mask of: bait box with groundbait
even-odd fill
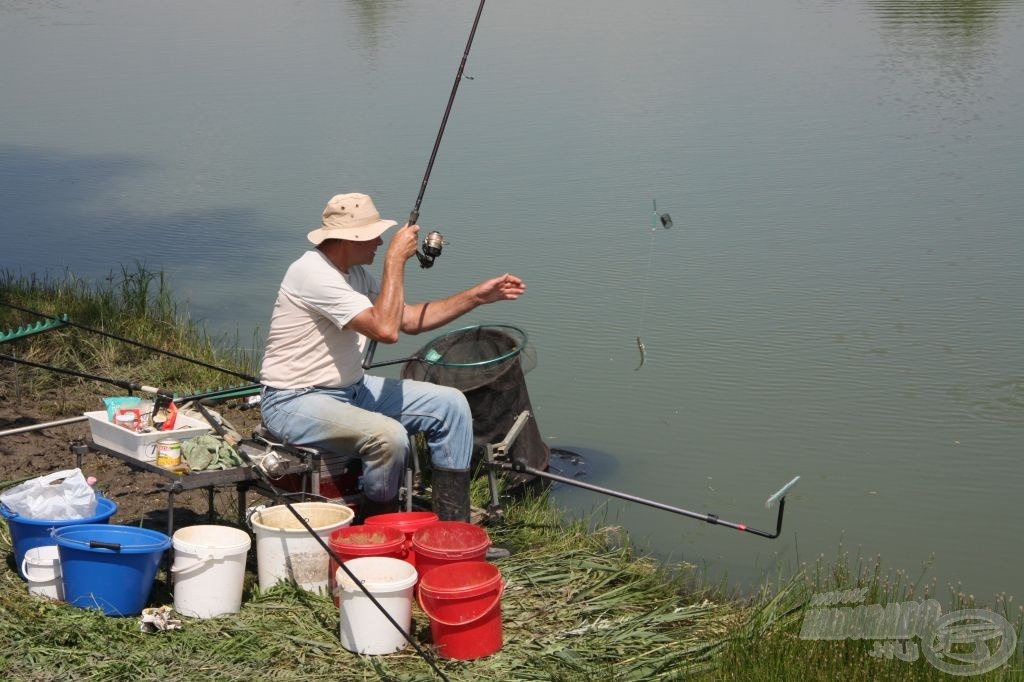
[[[134,432],[108,421],[106,411],[84,412],[89,422],[92,441],[98,445],[145,462],[155,463],[157,456],[156,441],[168,438],[183,440],[196,437],[211,432],[211,427],[203,421],[179,413],[176,418],[176,428],[168,431],[154,431],[143,433]]]

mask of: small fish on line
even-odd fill
[[[643,367],[645,361],[646,349],[644,344],[640,336],[637,336],[636,339],[637,346],[640,354],[640,362],[638,366],[634,371],[636,371]]]

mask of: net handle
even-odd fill
[[[522,352],[528,341],[527,333],[522,329],[513,325],[497,324],[481,324],[460,328],[434,338],[426,345],[430,348],[422,357],[418,355],[415,359],[426,364],[442,367],[465,368],[478,367],[502,362]],[[451,335],[477,329],[488,329],[512,330],[519,337],[519,341],[513,349],[497,357],[481,361],[465,363],[449,363],[441,361],[433,361],[426,358],[433,349],[434,344]]]

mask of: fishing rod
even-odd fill
[[[177,400],[183,402],[204,398],[216,398],[231,397],[235,395],[251,394],[261,389],[262,385],[258,383],[252,383],[248,385],[222,389],[180,397],[162,389],[135,382],[96,375],[66,368],[62,368],[35,362],[0,353],[0,359],[77,377],[110,384],[128,391],[139,391]]]
[[[468,38],[433,147],[427,165],[415,203],[408,220],[410,226],[418,223],[421,205],[443,136],[458,88],[463,76],[465,66],[486,0],[480,0]],[[418,249],[415,253],[422,269],[432,267],[435,259],[441,255],[442,248],[446,243],[440,232],[432,231],[424,239],[421,253]],[[378,341],[369,340],[362,365],[363,369],[367,369],[404,362],[405,360],[396,360],[372,364]]]
[[[170,395],[157,388],[133,382],[100,376],[65,368],[60,368],[15,357],[5,354],[0,354],[0,359],[60,373],[100,382],[108,383],[128,391],[139,391],[166,396]]]
[[[439,148],[464,70],[484,6],[485,0],[480,1],[454,81],[442,119],[414,206],[409,216],[408,225],[414,225],[418,223],[421,205]],[[436,232],[431,232],[425,237],[423,245],[424,255],[417,250],[416,254],[423,268],[431,267],[435,258],[441,254],[441,247],[444,243],[442,235]]]
[[[288,500],[286,494],[274,484],[268,471],[261,463],[257,464],[244,449],[231,444],[226,437],[226,432],[220,422],[209,411],[201,399],[197,404],[199,410],[214,429],[237,454],[246,462],[261,481],[288,510],[310,535],[318,543],[388,621],[394,627],[400,632],[406,641],[412,645],[416,652],[444,682],[449,682],[449,678],[439,669],[433,659],[377,599],[345,563],[332,547],[316,532],[307,520]]]
[[[258,382],[257,378],[250,375],[238,372],[214,365],[169,351],[145,344],[141,342],[70,321],[65,316],[59,317],[26,308],[4,301],[0,301],[1,305],[23,312],[56,321],[61,323],[145,349],[207,368],[236,376],[250,382]]]
[[[178,396],[165,390],[135,382],[96,375],[66,368],[60,368],[0,353],[0,359],[98,382],[111,384],[130,392],[139,391],[175,400],[182,403],[203,399],[223,399],[238,396],[255,394],[262,389],[261,384],[255,383],[243,386],[224,388],[183,396]],[[58,426],[87,420],[87,416],[82,416],[0,431],[0,437]]]
[[[800,476],[795,477],[767,499],[765,505],[769,510],[777,502],[779,506],[775,531],[771,532],[750,527],[746,524],[723,520],[716,514],[695,512],[622,492],[583,482],[534,468],[521,459],[507,460],[510,444],[530,416],[530,411],[523,411],[519,415],[502,442],[486,445],[483,465],[491,471],[511,471],[530,475],[573,486],[673,513],[714,525],[719,525],[771,539],[777,538],[781,535],[786,494],[799,481]],[[500,509],[496,495],[496,485],[491,480],[492,509]]]

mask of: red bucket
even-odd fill
[[[418,565],[416,554],[412,549],[412,541],[414,533],[419,529],[425,526],[438,521],[438,516],[432,512],[397,512],[376,515],[367,518],[364,522],[364,526],[381,527],[386,526],[395,528],[405,533],[405,543],[404,547],[407,553],[403,558],[414,566]]]
[[[370,527],[364,526],[348,526],[337,529],[330,534],[328,543],[331,550],[335,552],[343,562],[359,557],[389,557],[399,559],[405,559],[408,552],[406,534],[400,530],[389,526]],[[336,580],[335,575],[339,567],[331,557],[328,580],[329,584],[329,593],[333,596],[337,606],[339,602],[336,592]]]
[[[458,521],[439,521],[419,529],[413,534],[412,547],[417,556],[417,569],[421,578],[437,567],[457,562],[483,561],[491,541],[485,530],[472,524]]]
[[[432,638],[441,656],[451,659],[468,660],[487,656],[500,650],[502,646],[502,623],[500,601],[504,586],[498,567],[483,561],[470,561],[453,563],[438,567],[423,577],[419,585],[418,600],[423,611],[429,616]]]

